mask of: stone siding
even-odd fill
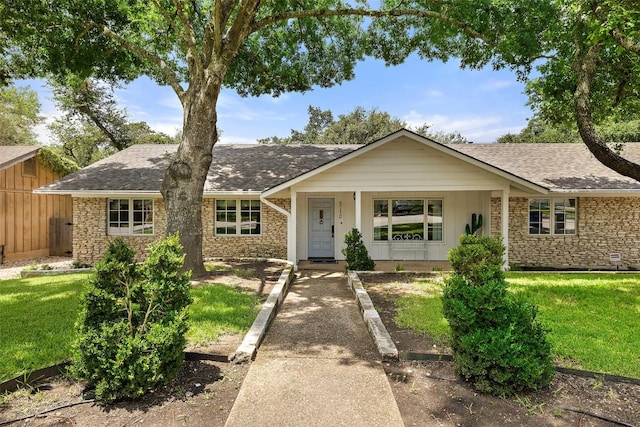
[[[215,199],[205,199],[203,203],[203,254],[204,258],[251,257],[260,257],[286,259],[287,255],[287,217],[263,203],[261,207],[261,235],[225,236],[215,236]],[[290,199],[273,199],[269,201],[290,212]]]
[[[121,236],[107,235],[107,198],[73,198],[73,255],[74,259],[90,264],[94,264],[101,259],[108,246],[108,243],[118,237],[122,237],[136,252],[137,261],[141,261],[145,258],[147,245],[166,233],[166,219],[164,201],[160,198],[154,200],[154,234],[141,236]]]
[[[577,197],[577,235],[529,235],[528,225],[528,197],[510,198],[509,249],[509,263],[516,266],[566,268],[626,268],[630,266],[636,268],[640,266],[640,197]],[[500,222],[500,198],[493,198],[492,203],[492,234],[499,234],[499,228],[494,228],[493,224]],[[609,253],[619,252],[622,258],[621,262],[609,262]]]
[[[287,217],[262,203],[261,216],[261,236],[215,236],[215,199],[206,198],[203,203],[203,255],[204,259],[234,257],[269,257],[287,259]],[[119,236],[112,236],[107,234],[107,198],[73,198],[73,249],[74,259],[87,263],[94,264],[101,259],[110,241]],[[141,261],[145,258],[147,245],[157,239],[166,236],[166,218],[165,205],[162,198],[154,198],[154,235],[136,236],[120,236],[137,252],[137,260]],[[271,201],[287,210],[290,210],[290,201],[285,198]]]

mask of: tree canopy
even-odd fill
[[[349,113],[339,115],[337,121],[330,110],[323,110],[318,107],[308,106],[309,121],[301,131],[292,129],[290,136],[286,137],[273,136],[257,140],[262,144],[276,144],[280,145],[295,144],[366,144],[386,136],[403,128],[408,128],[417,133],[443,143],[465,143],[469,142],[458,132],[452,133],[440,132],[430,132],[428,123],[412,129],[405,121],[377,109],[367,110],[359,106]]]
[[[583,143],[575,122],[561,123],[551,123],[541,118],[540,114],[535,114],[528,122],[527,126],[517,134],[508,133],[497,138],[496,142],[501,143]],[[616,151],[620,151],[620,144],[628,142],[636,142],[640,141],[640,120],[617,121],[607,120],[605,122],[596,124],[596,128],[604,141]]]
[[[0,145],[33,145],[37,143],[34,127],[42,122],[44,119],[39,115],[41,106],[36,92],[27,87],[22,87],[8,86],[6,87],[0,87]]]
[[[526,0],[459,0],[455,2],[426,2],[418,0],[382,0],[374,10],[365,1],[319,0],[274,1],[248,0],[43,0],[15,0],[0,6],[0,34],[6,36],[8,45],[0,50],[0,64],[9,63],[14,77],[50,74],[63,78],[71,74],[111,81],[128,81],[144,74],[173,89],[183,106],[183,128],[181,144],[166,173],[162,186],[167,212],[167,233],[178,232],[187,254],[185,265],[197,275],[203,273],[201,205],[204,183],[212,158],[212,147],[217,141],[217,100],[223,85],[245,95],[273,94],[331,86],[354,77],[354,65],[366,55],[384,59],[389,64],[401,63],[412,51],[427,59],[461,58],[464,67],[481,67],[490,63],[495,67],[518,66],[523,73],[530,69],[532,60],[550,49],[538,42],[550,22],[557,19],[558,10],[549,3]]]
[[[54,98],[59,108],[64,112],[63,116],[54,120],[48,127],[57,141],[57,145],[62,155],[76,162],[79,166],[83,167],[134,144],[149,143],[177,143],[175,139],[153,130],[144,122],[131,122],[125,109],[119,106],[115,97],[113,85],[104,84],[88,79],[79,80],[69,79],[63,83],[52,81]]]
[[[640,166],[617,155],[616,148],[607,146],[606,128],[613,124],[626,123],[633,127],[638,117],[640,101],[640,12],[634,0],[582,0],[576,1],[562,0],[555,3],[560,14],[560,19],[548,23],[548,30],[540,35],[545,39],[540,42],[549,47],[545,61],[538,68],[540,76],[529,81],[527,91],[531,104],[543,120],[553,124],[564,125],[575,122],[581,139],[598,160],[622,174],[640,181]]]

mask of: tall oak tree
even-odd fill
[[[242,95],[279,94],[291,91],[308,91],[316,87],[329,87],[354,77],[354,65],[368,55],[383,59],[389,64],[401,63],[412,51],[427,59],[461,58],[463,66],[479,68],[489,63],[498,68],[513,64],[526,73],[532,59],[548,49],[538,43],[549,21],[556,19],[557,10],[547,3],[527,0],[458,0],[454,2],[426,0],[383,0],[373,9],[364,0],[39,0],[13,0],[0,6],[0,37],[8,39],[8,47],[0,48],[0,64],[10,63],[14,77],[53,75],[63,79],[70,75],[116,81],[129,81],[144,74],[172,88],[183,107],[182,141],[166,172],[161,191],[166,203],[168,234],[178,232],[187,255],[185,265],[197,275],[203,273],[201,205],[204,184],[212,159],[212,149],[218,139],[216,106],[222,87],[232,88]]]

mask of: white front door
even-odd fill
[[[309,226],[308,239],[309,243],[308,254],[308,258],[334,258],[334,199],[309,199]]]

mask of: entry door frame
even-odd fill
[[[308,246],[308,259],[335,259],[335,199],[331,197],[308,198],[308,230],[307,234]]]

